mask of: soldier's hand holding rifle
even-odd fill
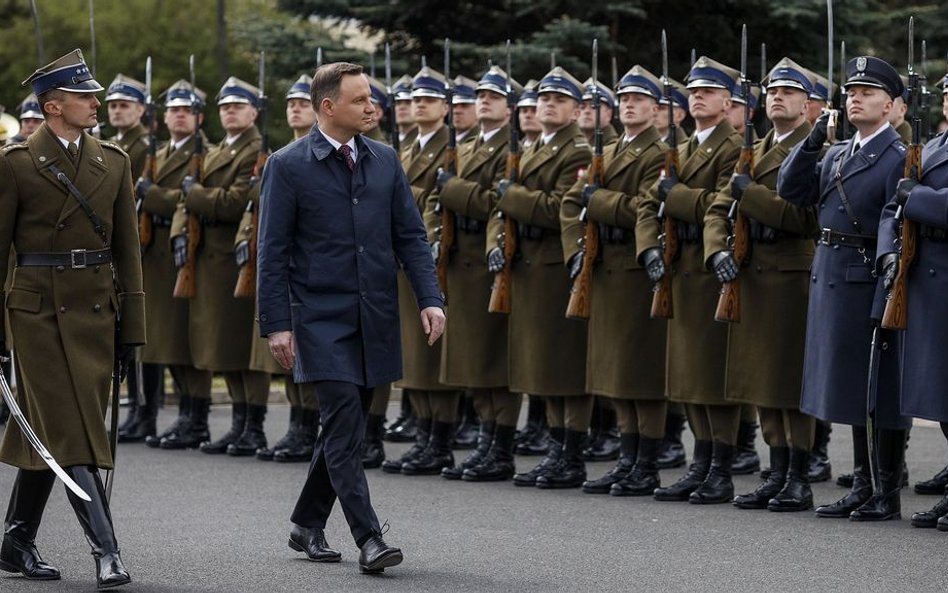
[[[735,259],[731,250],[722,250],[711,256],[711,263],[713,268],[718,279],[722,284],[732,282],[737,278],[739,270]]]
[[[489,272],[496,273],[502,270],[506,262],[502,247],[494,247],[488,254],[487,259]]]
[[[663,256],[662,249],[658,247],[651,247],[643,255],[643,260],[645,268],[651,282],[658,283],[665,274],[665,268],[662,256]]]
[[[828,123],[832,115],[830,111],[825,111],[817,118],[809,135],[805,141],[805,150],[812,152],[821,149],[828,137]]]
[[[919,182],[910,178],[903,178],[898,183],[896,191],[896,199],[899,206],[904,206],[906,203],[912,190],[919,185]]]

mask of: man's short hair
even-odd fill
[[[364,72],[362,66],[346,62],[335,62],[321,66],[314,74],[311,89],[311,99],[314,108],[318,113],[322,99],[327,98],[334,102],[339,101],[339,94],[342,78],[347,75],[360,75]]]
[[[45,104],[53,100],[65,100],[65,91],[55,88],[47,91],[41,94],[36,98],[40,106],[40,110],[45,114]]]

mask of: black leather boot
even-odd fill
[[[530,396],[528,402],[528,415],[526,427],[521,431],[517,440],[515,451],[517,455],[530,456],[546,455],[550,445],[551,431],[547,423],[545,413],[546,408],[545,401],[540,397]]]
[[[91,498],[91,502],[84,501],[67,489],[67,496],[91,546],[96,565],[97,585],[99,589],[113,588],[130,583],[131,579],[123,564],[114,531],[108,503],[98,469],[86,466],[73,466],[64,468],[69,475]]]
[[[481,422],[478,438],[477,446],[461,463],[451,467],[444,468],[441,472],[441,477],[451,480],[461,480],[464,470],[474,467],[480,464],[486,457],[493,441],[495,426],[493,421]]]
[[[621,453],[615,466],[599,479],[583,483],[582,488],[583,492],[593,494],[609,494],[612,486],[626,477],[634,467],[639,446],[640,433],[621,434],[620,440],[621,446]]]
[[[911,523],[913,527],[922,528],[936,528],[940,522],[941,518],[948,515],[948,495],[946,495],[940,500],[928,511],[914,513],[911,518]]]
[[[208,417],[211,399],[192,398],[190,402],[190,413],[188,418],[179,426],[177,430],[161,440],[160,447],[164,449],[177,449],[198,448],[204,443],[210,440]]]
[[[605,402],[600,402],[597,397],[598,419],[598,426],[594,432],[595,437],[590,439],[589,445],[582,450],[582,458],[587,461],[607,461],[618,460],[621,455],[621,438],[617,426],[615,409]]]
[[[282,463],[309,462],[313,456],[320,425],[320,414],[318,409],[302,408],[300,412],[300,418],[297,438],[288,443],[286,447],[274,450],[274,461]]]
[[[828,454],[828,447],[832,427],[830,423],[819,420],[815,422],[814,443],[811,449],[808,472],[808,476],[810,483],[816,483],[830,480],[832,476],[832,469]]]
[[[231,427],[222,437],[215,441],[202,443],[200,447],[201,452],[208,454],[223,454],[227,452],[227,447],[238,439],[243,432],[247,420],[248,408],[246,402],[235,402],[232,406],[232,423]]]
[[[4,426],[9,418],[10,413],[8,408],[4,402],[0,400],[0,426]]]
[[[587,477],[585,463],[582,457],[582,447],[587,434],[583,431],[567,430],[565,434],[565,440],[563,448],[563,453],[559,461],[547,471],[536,477],[536,487],[542,489],[555,489],[578,488],[586,481]]]
[[[740,421],[737,442],[733,461],[730,470],[732,475],[742,475],[751,474],[760,470],[760,459],[756,449],[756,432],[759,425],[755,422],[748,422]]]
[[[433,422],[431,434],[427,447],[416,457],[403,463],[400,470],[403,475],[438,475],[444,469],[455,464],[451,446],[455,430],[454,422]]]
[[[452,449],[463,450],[470,450],[477,448],[480,430],[480,422],[475,411],[472,398],[466,393],[463,393],[459,401],[458,417],[459,419],[453,438]]]
[[[366,425],[365,436],[363,441],[362,462],[364,469],[375,469],[380,467],[385,458],[384,445],[382,439],[382,434],[384,431],[384,416],[369,414],[366,420]]]
[[[20,469],[17,474],[7,511],[2,542],[0,546],[0,570],[21,574],[26,578],[32,580],[57,580],[61,578],[58,569],[44,562],[36,548],[35,539],[49,495],[55,481],[55,474],[50,470],[31,471]]]
[[[703,483],[707,476],[711,465],[712,447],[711,441],[695,440],[692,463],[684,476],[670,486],[655,488],[654,497],[656,501],[688,501],[691,493]]]
[[[145,437],[145,445],[152,448],[159,448],[162,440],[172,435],[177,433],[182,424],[189,421],[192,397],[182,393],[179,399],[178,415],[174,422],[163,432],[154,436]]]
[[[287,433],[276,442],[273,446],[260,449],[256,452],[256,459],[264,461],[272,461],[277,450],[282,450],[290,447],[295,439],[299,438],[299,428],[301,407],[297,406],[290,406],[289,423]]]
[[[736,447],[716,440],[713,444],[713,457],[709,472],[703,483],[689,495],[689,504],[719,504],[731,502],[734,497],[734,489],[732,479],[732,470],[733,462],[736,451]]]
[[[563,443],[565,436],[565,428],[561,427],[551,427],[549,431],[548,447],[547,452],[537,465],[527,472],[517,473],[513,476],[513,482],[515,486],[527,487],[528,486],[535,486],[538,477],[553,469],[560,459],[563,453]]]
[[[948,484],[948,465],[941,470],[935,474],[933,478],[915,483],[914,488],[915,493],[922,495],[944,495]]]
[[[401,469],[403,464],[416,458],[427,448],[430,439],[431,419],[427,418],[425,419],[417,419],[415,443],[399,458],[391,460],[385,460],[382,464],[381,468],[383,472],[390,473],[401,473]]]
[[[789,454],[789,469],[785,483],[781,491],[768,502],[767,509],[776,512],[796,512],[811,509],[813,505],[813,499],[809,481],[809,470],[811,466],[809,459],[810,452],[802,449],[791,448]]]
[[[764,509],[768,507],[769,501],[783,489],[787,478],[789,463],[790,451],[788,447],[770,447],[770,459],[771,467],[767,479],[753,492],[737,496],[732,500],[735,507],[742,509]]]
[[[314,562],[329,563],[339,562],[341,559],[341,553],[329,546],[324,533],[324,529],[314,528],[305,528],[294,524],[289,537],[288,546],[295,551],[306,553],[308,559]]]
[[[384,440],[392,442],[410,442],[415,440],[417,430],[416,417],[411,406],[408,395],[408,390],[403,390],[399,415],[387,428],[384,434]]]
[[[128,390],[127,401],[128,403],[126,417],[118,426],[118,437],[120,443],[123,434],[135,427],[138,421],[138,413],[139,403],[137,395],[138,386],[142,378],[138,376],[137,369],[137,364],[133,361],[128,371],[126,378],[126,385]],[[137,360],[138,353],[134,354]]]
[[[848,518],[851,512],[858,508],[868,501],[872,494],[871,478],[869,472],[866,427],[852,426],[854,470],[854,479],[850,492],[834,503],[818,507],[815,512],[818,517],[825,518]]]
[[[905,447],[906,430],[878,429],[879,482],[882,490],[874,491],[867,502],[850,513],[850,521],[883,521],[893,519],[900,519],[900,492],[902,485],[902,481]]]
[[[665,439],[656,439],[640,436],[635,464],[629,474],[622,480],[612,485],[609,494],[615,496],[646,496],[654,494],[655,490],[661,486],[659,474],[656,461]]]
[[[686,461],[686,454],[681,439],[685,424],[686,419],[684,415],[669,412],[666,417],[665,435],[662,442],[662,446],[656,462],[659,469],[667,469],[681,467],[685,465]]]
[[[227,455],[242,457],[255,455],[258,449],[266,448],[267,442],[264,430],[264,423],[267,411],[267,405],[248,404],[246,419],[243,431],[237,439],[226,448]]]
[[[514,445],[515,427],[509,426],[495,426],[493,440],[485,457],[478,465],[465,469],[462,474],[462,480],[474,482],[501,481],[509,480],[514,476],[515,470],[513,451]]]

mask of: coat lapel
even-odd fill
[[[231,163],[247,144],[260,137],[260,134],[255,125],[253,125],[242,133],[233,144],[227,146],[225,141],[221,142],[213,153],[209,152],[204,166],[203,177],[206,178],[214,172],[227,166]]]
[[[693,177],[708,163],[710,158],[728,138],[734,131],[734,129],[727,120],[722,120],[715,128],[708,138],[701,144],[697,148],[694,153],[689,155],[683,164],[679,177],[682,182],[686,182]]]
[[[93,196],[106,177],[109,170],[105,162],[105,156],[99,142],[89,135],[85,135],[82,142],[83,146],[80,155],[78,170],[73,180],[74,185],[87,200],[93,208],[97,207],[93,200]],[[81,208],[79,202],[69,193],[60,216],[60,220],[64,220]]]
[[[615,178],[622,174],[622,172],[635,162],[648,147],[660,139],[660,134],[654,127],[650,127],[645,131],[635,137],[631,143],[623,149],[619,148],[623,140],[619,140],[616,144],[616,154],[605,166],[604,179],[604,184],[608,184]]]
[[[791,149],[808,135],[811,127],[808,121],[799,126],[788,136],[765,152],[755,154],[754,178],[761,179],[778,169],[789,154]],[[769,143],[773,142],[775,132],[772,128],[759,144],[761,149]]]
[[[559,153],[559,152],[568,142],[572,142],[578,131],[576,124],[569,124],[554,135],[551,141],[534,152],[526,154],[521,164],[519,179],[524,179],[531,173],[536,170]],[[542,141],[538,138],[537,142]]]
[[[469,157],[463,161],[460,174],[463,177],[469,177],[492,158],[499,150],[502,150],[509,140],[509,125],[501,128],[493,135],[489,141],[479,146],[477,150],[473,150],[473,144],[471,149],[471,153]]]
[[[193,136],[189,140],[169,156],[163,156],[167,149],[167,145],[160,149],[157,161],[157,173],[155,182],[159,184],[169,176],[188,164],[195,147],[195,139]]]
[[[446,148],[448,140],[448,130],[446,126],[442,126],[428,141],[415,157],[411,159],[406,170],[406,174],[410,184],[414,184],[428,169],[434,161],[440,158],[444,149]]]

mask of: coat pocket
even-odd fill
[[[859,283],[874,283],[877,279],[872,273],[871,267],[864,263],[858,263],[856,264],[849,264],[846,268],[845,278],[846,282]]]
[[[31,313],[40,313],[42,302],[42,296],[40,293],[17,288],[13,288],[8,294],[6,300],[6,308],[13,310],[19,310]]]

